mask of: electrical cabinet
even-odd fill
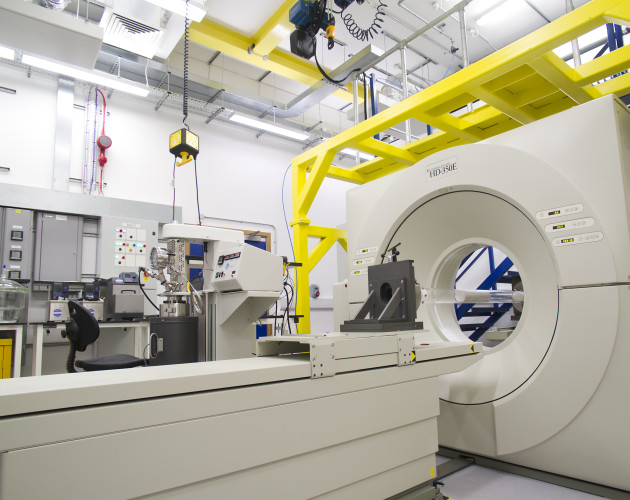
[[[1,237],[0,265],[6,266],[7,278],[14,280],[30,280],[31,276],[31,268],[33,257],[33,211],[8,207],[0,209],[0,215],[1,223],[0,225]]]
[[[81,266],[83,223],[83,216],[48,213],[37,213],[35,227],[35,252],[33,281],[56,281],[60,282],[67,281],[81,281]]]

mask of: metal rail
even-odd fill
[[[347,248],[346,230],[311,225],[308,213],[325,176],[360,185],[405,168],[440,150],[485,139],[608,94],[624,95],[630,92],[630,73],[619,74],[630,68],[630,46],[625,46],[573,69],[552,50],[607,23],[630,26],[630,0],[593,0],[506,47],[419,92],[390,108],[329,139],[294,158],[292,162],[293,184],[293,229],[296,259],[304,265],[298,269],[297,313],[304,315],[299,333],[310,333],[309,288],[309,272],[336,242]],[[434,133],[400,147],[374,140],[373,136],[407,120],[415,119],[436,128]],[[348,169],[331,165],[338,151],[349,147],[374,155],[374,159]],[[485,104],[461,115],[452,112],[480,99]],[[387,53],[398,50],[411,40],[406,38]],[[319,240],[315,247],[309,251],[308,238]]]

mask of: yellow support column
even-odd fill
[[[301,333],[310,333],[310,309],[308,287],[309,289],[309,274],[305,267],[308,260],[308,240],[307,229],[310,222],[306,217],[308,209],[306,211],[300,210],[298,201],[306,183],[306,167],[302,165],[294,163],[292,169],[292,192],[293,220],[291,224],[293,228],[293,242],[296,262],[301,263],[302,267],[295,268],[296,294],[295,292],[296,315],[305,315],[299,322],[297,330]]]

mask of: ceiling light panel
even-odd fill
[[[234,114],[229,119],[234,122],[254,128],[300,141],[304,141],[310,137],[309,135],[272,124],[271,123],[258,120],[241,115]]]
[[[22,56],[22,63],[27,65],[36,67],[48,71],[80,80],[93,83],[116,90],[118,90],[138,96],[145,97],[149,94],[149,89],[131,84],[102,73],[94,71],[88,71],[75,67],[40,58],[26,54]]]
[[[0,46],[0,58],[9,59],[9,60],[13,60],[15,56],[15,51],[6,47],[2,46]]]

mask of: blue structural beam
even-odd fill
[[[484,253],[489,247],[484,247],[481,252],[479,252],[475,258],[472,261],[456,278],[456,282],[464,276],[467,272],[477,261]],[[474,252],[473,252],[466,257],[463,262],[464,263],[472,256]]]
[[[513,266],[513,262],[507,256],[496,268],[477,288],[477,290],[488,290]],[[473,307],[473,304],[462,304],[456,308],[456,315],[458,320]]]
[[[481,336],[490,328],[505,314],[511,309],[512,305],[510,304],[501,304],[493,314],[480,326],[468,337],[472,341],[478,341]]]

